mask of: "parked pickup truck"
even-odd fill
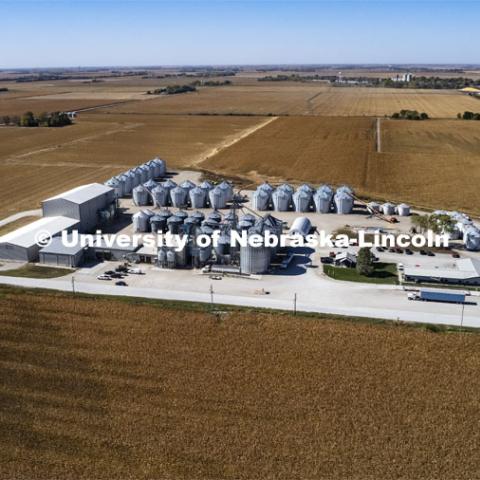
[[[461,304],[465,303],[465,293],[456,293],[439,291],[427,290],[421,290],[417,293],[408,293],[408,299],[411,300],[423,301],[448,303]]]

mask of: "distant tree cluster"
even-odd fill
[[[7,92],[9,89],[5,87],[1,87],[3,88],[0,88],[0,92]]]
[[[180,94],[188,92],[192,92],[197,90],[194,85],[171,85],[173,86],[168,86],[156,89],[152,91],[147,91],[147,94],[160,95],[169,95]]]
[[[480,120],[480,113],[476,113],[469,111],[465,111],[463,114],[459,113],[457,114],[457,118],[465,120]]]
[[[409,82],[395,81],[391,79],[383,79],[381,82],[381,86],[392,88],[403,88],[426,89],[459,89],[471,86],[475,86],[477,82],[476,80],[470,78],[460,77],[443,78],[431,76],[431,77],[422,76],[416,77],[415,75]]]
[[[407,110],[403,109],[399,111],[401,112],[395,112],[391,117],[391,118],[396,119],[417,120],[424,120],[429,119],[429,117],[427,113],[423,112],[419,112],[415,110]]]
[[[52,112],[50,113],[44,112],[37,116],[32,112],[30,111],[25,113],[21,117],[15,116],[11,117],[7,115],[3,116],[2,120],[5,125],[14,125],[24,127],[37,127],[41,126],[46,127],[61,127],[67,125],[71,125],[72,121],[65,112]]]
[[[223,86],[230,85],[233,83],[229,80],[220,81],[210,80],[205,81],[201,80],[197,80],[193,82],[189,85],[196,86],[203,86],[210,87]]]

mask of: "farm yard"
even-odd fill
[[[217,316],[206,312],[203,306],[95,298],[0,288],[2,404],[0,470],[2,478],[91,478],[99,475],[103,478],[344,478],[353,476],[379,478],[475,478],[480,466],[477,454],[480,386],[478,349],[480,338],[476,333],[441,333],[393,324],[381,325],[307,317],[229,310]]]

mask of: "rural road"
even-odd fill
[[[0,220],[0,227],[2,227],[6,225],[22,218],[32,216],[36,216],[41,217],[42,213],[41,209],[37,209],[35,210],[30,210],[17,213],[10,216],[2,220]]]
[[[349,283],[329,281],[328,285],[318,291],[318,297],[299,293],[296,310],[301,311],[405,321],[409,322],[439,324],[460,326],[461,306],[455,305],[407,301],[405,292],[397,287],[387,286],[353,285]],[[207,286],[208,278],[198,278],[196,285],[204,283],[204,291],[183,291],[170,288],[134,287],[118,287],[110,284],[80,280],[82,275],[75,274],[75,292],[92,294],[150,298],[155,299],[210,303],[210,294]],[[271,296],[259,295],[254,296],[240,293],[233,295],[221,291],[232,291],[224,288],[227,282],[219,282],[215,284],[214,303],[273,309],[292,310],[293,304],[291,297],[283,294],[276,298]],[[0,277],[0,284],[12,285],[21,287],[49,289],[72,292],[71,275],[62,279],[40,279],[5,277]],[[465,308],[463,326],[480,328],[480,305],[467,305]],[[164,276],[169,285],[182,285]],[[479,297],[472,297],[476,302]]]

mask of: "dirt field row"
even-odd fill
[[[480,377],[479,336],[471,334],[442,334],[397,326],[382,326],[269,314],[233,313],[219,317],[201,312],[131,304],[113,300],[69,298],[59,294],[13,294],[3,288],[0,292],[0,350],[1,354],[0,475],[4,478],[273,478],[457,478],[475,478],[480,467],[478,454]]]

